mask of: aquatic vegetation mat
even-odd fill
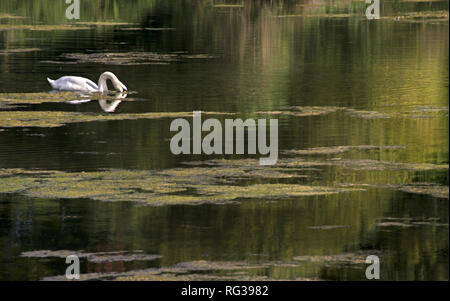
[[[211,59],[217,57],[206,54],[190,54],[182,52],[167,53],[145,52],[108,52],[106,53],[72,53],[60,55],[63,60],[45,61],[48,63],[92,63],[114,65],[137,65],[160,64],[167,64],[175,62],[182,62],[189,59]]]
[[[397,14],[393,16],[380,16],[380,20],[387,20],[400,22],[421,23],[441,23],[449,21],[449,11],[441,10],[437,11],[430,11],[412,12],[408,12]]]
[[[134,113],[109,114],[81,113],[75,112],[53,111],[0,111],[0,127],[59,127],[71,123],[85,122],[102,121],[127,120],[142,119],[176,118],[185,118],[192,117],[193,112],[164,112]],[[212,112],[202,112],[202,114],[218,115],[228,113]]]
[[[347,113],[352,117],[357,117],[365,119],[377,119],[392,118],[388,114],[375,111],[358,110],[352,109],[346,109],[346,113]]]
[[[308,18],[312,17],[323,18],[348,18],[352,17],[356,18],[358,17],[360,18],[365,17],[361,14],[341,13],[339,13],[317,14],[313,13],[314,14],[299,14],[279,15],[274,17],[279,18]]]
[[[398,13],[388,16],[380,16],[380,20],[389,21],[403,22],[426,23],[441,23],[449,21],[449,12],[445,10],[439,10],[437,11],[404,12]],[[293,14],[273,16],[276,18],[317,18],[330,19],[349,18],[359,20],[367,20],[363,12],[361,13],[311,13]]]
[[[328,106],[293,106],[291,107],[290,107],[286,110],[274,111],[260,111],[255,113],[257,114],[280,115],[287,115],[300,117],[311,116],[315,116],[327,114],[332,113],[344,108]]]
[[[380,111],[372,110],[361,110],[352,108],[331,106],[292,106],[281,110],[271,111],[258,111],[254,114],[281,115],[299,117],[318,116],[333,113],[340,111],[351,117],[365,119],[384,119],[404,117],[405,118],[430,118],[448,116],[449,106],[413,106],[409,108],[403,108],[400,110],[385,110]]]
[[[92,28],[90,27],[85,26],[69,25],[36,25],[14,24],[0,24],[0,31],[11,30],[20,30],[41,31],[47,31],[68,30],[88,30]]]
[[[425,171],[430,170],[444,170],[449,168],[448,164],[439,164],[417,163],[410,163],[394,162],[378,160],[366,159],[343,159],[341,160],[327,160],[330,164],[350,169],[357,170],[381,170],[385,171],[390,170]]]
[[[120,28],[119,30],[128,31],[171,31],[176,29],[177,28],[169,27],[128,27],[124,28]]]
[[[449,227],[448,223],[441,223],[440,218],[436,217],[383,217],[378,219],[376,226],[382,229],[386,228],[387,229],[397,229],[417,227],[425,226],[444,227]]]
[[[351,146],[341,146],[319,147],[311,148],[299,150],[286,150],[281,152],[285,154],[302,155],[327,155],[338,154],[348,152],[354,150],[373,150],[396,149],[405,149],[405,146],[389,145],[382,146],[368,145],[353,145],[355,146],[349,145]]]
[[[258,275],[258,271],[277,268],[278,267],[288,267],[293,269],[301,267],[302,263],[294,261],[286,263],[275,261],[258,262],[238,261],[216,261],[196,260],[198,261],[181,262],[175,265],[121,272],[91,273],[80,273],[80,280],[135,281],[192,281],[201,280],[205,281],[210,280],[214,281],[219,280],[261,281],[274,280],[321,280],[316,278],[305,278],[289,279],[284,275],[274,277],[270,277]],[[45,281],[67,281],[65,275],[60,275],[42,278]]]
[[[327,264],[365,264],[366,259],[368,255],[379,255],[380,252],[376,250],[372,250],[370,251],[349,253],[329,255],[324,255],[302,256],[294,256],[293,259],[297,261],[303,262],[307,262]]]
[[[252,198],[261,199],[271,198],[271,199],[302,196],[325,195],[357,191],[361,190],[356,188],[346,188],[292,184],[277,184],[267,183],[244,186],[228,185],[223,185],[223,177],[228,177],[226,181],[237,180],[242,176],[239,172],[235,174],[226,168],[216,170],[210,174],[206,174],[207,169],[198,170],[190,169],[184,170],[153,171],[109,170],[94,172],[89,172],[29,171],[18,169],[0,169],[1,182],[0,187],[0,193],[19,193],[34,197],[49,198],[86,198],[104,201],[130,201],[153,205],[175,204],[218,203],[240,199]],[[266,171],[267,179],[271,177],[270,169]],[[203,172],[206,175],[200,176]]]
[[[37,48],[19,48],[17,49],[6,49],[0,50],[0,55],[4,55],[9,54],[19,53],[34,52],[40,51],[43,49]]]
[[[140,23],[121,22],[122,21],[112,20],[110,21],[98,21],[86,22],[88,21],[83,22],[79,21],[75,23],[79,25],[96,26],[114,26],[133,25],[137,25]]]
[[[0,13],[0,19],[25,19],[25,17],[17,15],[13,15],[5,13]]]
[[[145,254],[140,250],[134,251],[123,251],[101,252],[85,252],[81,251],[61,250],[37,250],[35,251],[29,251],[21,253],[21,257],[34,258],[50,258],[54,257],[59,258],[65,258],[71,255],[75,255],[80,258],[86,258],[88,262],[99,263],[117,262],[142,261],[146,261],[158,259],[162,257],[161,255]]]
[[[428,195],[439,198],[449,198],[449,186],[445,186],[431,183],[413,183],[415,184],[411,184],[392,186],[396,189],[405,192],[417,194],[423,194]]]
[[[282,199],[309,196],[315,196],[364,191],[368,188],[388,188],[413,193],[426,194],[435,197],[448,198],[448,187],[437,184],[416,183],[418,184],[405,183],[391,184],[382,174],[386,172],[424,172],[432,170],[448,170],[448,164],[422,164],[393,162],[365,159],[340,159],[308,160],[298,157],[280,158],[276,166],[260,166],[257,159],[245,159],[225,160],[217,159],[199,162],[186,162],[187,167],[153,171],[129,170],[102,170],[94,172],[69,172],[40,170],[0,169],[0,193],[21,193],[32,197],[69,199],[74,198],[85,198],[106,201],[128,201],[151,205],[219,203],[249,199]],[[338,175],[352,169],[355,172],[382,172],[375,182],[355,184],[337,183],[330,184],[326,181],[315,181],[316,175],[310,179],[315,172],[325,172],[328,167],[337,168]],[[381,147],[373,146],[356,146],[356,149],[375,149]],[[305,154],[315,154],[318,149],[309,149]],[[344,151],[347,147],[331,149],[333,151]],[[321,148],[318,153],[324,153]]]

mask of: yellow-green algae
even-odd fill
[[[434,183],[421,183],[399,184],[376,184],[348,183],[344,183],[340,185],[341,187],[366,188],[387,188],[414,194],[422,194],[431,196],[437,198],[449,198],[449,186],[441,185]],[[448,169],[448,165],[446,168],[443,165],[441,169]],[[416,170],[420,167],[416,166]],[[426,168],[430,168],[428,165]]]
[[[275,16],[273,17],[280,18],[305,18],[309,17],[328,18],[341,18],[360,17],[365,17],[361,14],[360,14],[340,13],[331,13],[327,14],[297,14],[281,15]]]
[[[353,160],[345,160],[328,160],[329,164],[339,166],[356,170],[402,170],[417,171],[440,170],[444,170],[449,168],[449,164],[441,164],[419,163],[409,163],[395,162],[376,160],[367,159]]]
[[[307,255],[301,256],[297,256],[293,257],[294,260],[302,262],[309,262],[327,264],[365,264],[366,259],[368,255],[378,254],[378,256],[380,252],[376,250],[371,251],[367,251],[363,252],[362,251],[353,253],[336,254],[330,255],[315,255],[311,256]]]
[[[257,184],[246,186],[223,185],[220,180],[227,171],[217,172],[209,178],[192,177],[189,173],[183,173],[179,176],[175,174],[170,176],[168,172],[137,171],[123,170],[112,170],[93,172],[79,172],[43,171],[32,173],[28,173],[19,169],[0,169],[0,193],[22,193],[29,196],[45,198],[86,198],[104,201],[131,201],[154,205],[232,201],[237,199],[250,198],[274,198],[333,194],[345,192],[357,191],[359,189],[301,185],[295,184]],[[195,191],[189,195],[183,194],[187,191]]]
[[[395,228],[406,228],[422,226],[432,226],[449,227],[448,223],[440,223],[440,217],[383,217],[378,219],[376,226],[378,227]]]
[[[169,31],[174,30],[177,28],[169,27],[127,27],[125,28],[120,28],[120,30],[127,31],[140,31],[144,30],[149,31]]]
[[[419,194],[424,194],[439,198],[449,198],[449,186],[438,185],[434,184],[422,183],[424,184],[409,184],[407,185],[397,186],[397,189],[405,192]]]
[[[308,229],[315,230],[328,230],[341,229],[345,229],[351,227],[347,225],[320,225],[318,226],[309,226]]]
[[[64,25],[66,24],[60,25],[37,25],[15,24],[0,24],[0,31],[11,30],[21,30],[42,31],[46,31],[67,30],[88,30],[92,28],[85,26],[68,25],[70,24]]]
[[[246,7],[242,4],[216,4],[211,6],[214,8],[242,8]]]
[[[441,10],[439,11],[431,11],[411,12],[407,12],[399,14],[392,16],[381,16],[380,19],[385,20],[405,22],[431,23],[435,23],[448,22],[449,20],[449,11]]]
[[[430,118],[442,116],[448,116],[448,106],[414,106],[410,108],[396,111],[394,110],[387,111],[365,110],[343,107],[327,106],[292,106],[285,109],[274,111],[258,111],[254,114],[278,115],[282,115],[299,117],[318,116],[342,111],[351,117],[355,117],[365,119],[385,119],[398,117],[411,118]]]
[[[144,52],[133,51],[131,52],[119,52],[97,53],[75,53],[63,54],[61,57],[80,63],[93,63],[113,65],[128,65],[163,64],[167,64],[173,62],[179,62],[185,59],[208,59],[216,57],[206,54],[196,54],[174,53],[166,53]]]
[[[144,254],[141,250],[131,251],[123,251],[101,252],[86,252],[82,251],[62,250],[36,250],[34,251],[29,251],[21,253],[21,257],[36,258],[52,258],[50,257],[65,258],[71,255],[75,255],[80,258],[86,258],[88,262],[98,263],[115,262],[119,261],[123,262],[136,261],[145,261],[158,259],[163,256],[158,255],[148,254]]]
[[[274,111],[264,111],[254,112],[257,114],[280,115],[287,115],[300,117],[311,116],[315,116],[327,114],[335,112],[338,110],[345,109],[345,108],[330,106],[293,106],[291,107],[290,107],[286,110]]]
[[[72,172],[12,169],[0,169],[0,193],[21,193],[32,197],[53,198],[86,198],[104,201],[129,201],[154,205],[177,204],[219,203],[247,199],[264,199],[294,198],[300,196],[312,196],[361,191],[371,188],[388,188],[416,193],[422,193],[437,197],[448,197],[448,186],[417,184],[393,184],[380,180],[370,183],[353,184],[337,183],[327,186],[316,184],[299,184],[300,179],[311,176],[306,172],[311,167],[331,166],[340,168],[337,175],[344,174],[347,169],[362,171],[393,171],[412,172],[434,170],[448,170],[448,164],[425,164],[401,163],[372,160],[325,160],[309,161],[299,158],[281,158],[276,166],[260,166],[257,159],[229,160],[216,159],[203,162],[189,162],[190,167],[155,171],[125,170],[104,170],[93,172]]]
[[[391,145],[375,146],[377,145],[351,145],[347,146],[339,146],[319,147],[297,150],[286,150],[281,152],[285,154],[304,155],[321,155],[338,154],[351,151],[352,150],[372,150],[395,149],[405,149],[405,146]]]
[[[102,114],[70,112],[58,111],[0,111],[0,127],[59,127],[69,123],[100,121],[127,120],[140,119],[176,118],[183,118],[192,117],[192,112],[154,112],[142,113]],[[227,113],[213,112],[202,112],[202,114],[210,114],[212,115],[225,114]]]
[[[350,109],[346,109],[346,111],[349,115],[353,117],[357,117],[365,119],[380,119],[389,118],[392,116],[387,115],[387,114],[375,111],[360,110]]]
[[[6,49],[0,50],[0,55],[10,54],[19,53],[32,52],[41,51],[41,49],[39,48],[20,48],[16,49]]]
[[[379,20],[388,21],[416,22],[425,23],[434,23],[449,22],[449,12],[445,10],[441,10],[439,11],[431,11],[409,12],[398,13],[398,14],[387,16],[381,16]],[[355,14],[357,13],[305,13],[301,14],[278,15],[273,17],[280,18],[352,18],[362,20],[366,19],[363,13]]]
[[[74,22],[79,25],[96,26],[114,26],[133,25],[137,25],[140,23],[135,23],[123,22],[115,20],[110,20],[112,21],[84,21]]]
[[[5,13],[0,13],[0,19],[25,19],[25,17],[16,15],[13,15]]]
[[[102,280],[125,281],[182,281],[205,280],[240,280],[245,281],[254,280],[282,280],[283,276],[277,279],[264,276],[259,276],[256,272],[262,269],[273,268],[284,266],[293,268],[297,268],[303,264],[295,261],[287,264],[275,261],[269,261],[260,263],[256,262],[236,261],[213,261],[197,260],[199,261],[184,262],[176,264],[172,266],[165,266],[158,268],[151,268],[139,270],[134,270],[118,273],[114,272],[100,273],[82,273],[79,280]],[[67,281],[65,275],[46,277],[41,280],[47,281]],[[294,280],[320,280],[313,278],[300,278]]]

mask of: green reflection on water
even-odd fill
[[[244,7],[213,7],[226,1],[82,1],[82,24],[66,21],[64,1],[31,1],[1,1],[0,7],[0,56],[0,93],[47,92],[49,88],[45,78],[73,74],[95,79],[106,69],[114,72],[135,94],[132,101],[123,101],[115,113],[188,112],[196,110],[236,113],[241,118],[257,118],[265,115],[256,112],[291,111],[293,107],[336,107],[340,109],[315,116],[280,115],[280,150],[303,150],[318,147],[370,145],[375,146],[399,146],[403,148],[363,150],[355,149],[343,153],[321,154],[304,154],[305,159],[331,163],[324,166],[301,167],[302,178],[278,180],[282,183],[323,186],[355,185],[366,190],[334,195],[269,199],[238,199],[237,203],[214,205],[145,207],[124,203],[104,203],[88,199],[55,200],[31,198],[19,194],[2,194],[0,198],[0,279],[37,279],[64,273],[66,267],[62,259],[21,258],[21,252],[33,250],[84,250],[88,252],[135,250],[162,255],[160,260],[145,262],[82,263],[82,273],[123,272],[148,268],[172,268],[181,262],[228,262],[228,266],[243,261],[250,265],[230,276],[226,271],[205,272],[212,277],[217,275],[234,279],[364,279],[364,264],[295,261],[295,257],[377,252],[382,260],[381,279],[414,280],[448,280],[448,198],[402,191],[403,184],[448,186],[448,21],[435,22],[432,18],[392,20],[409,12],[448,12],[448,1],[383,1],[381,15],[388,18],[371,23],[363,18],[365,3],[350,1],[317,2],[302,1],[234,1]],[[116,120],[101,122],[82,122],[55,128],[13,128],[0,130],[0,168],[17,168],[28,170],[96,171],[106,168],[133,170],[158,170],[175,174],[183,161],[211,160],[210,156],[176,157],[169,153],[169,120]],[[162,64],[116,65],[105,60],[73,62],[74,54],[131,53],[135,52],[192,57]],[[102,112],[96,101],[80,105],[38,101],[16,108],[2,108],[0,99],[1,110],[94,113]],[[346,161],[373,160],[423,166],[417,170],[386,168],[390,163],[349,166]],[[268,183],[253,174],[240,185]],[[427,164],[447,165],[445,170],[423,170]],[[305,14],[323,16],[280,18],[276,16]],[[111,21],[127,23],[119,25],[86,23]],[[52,30],[65,25],[78,30]],[[192,59],[199,55],[212,57],[207,59]],[[292,157],[282,154],[281,162]],[[267,266],[249,269],[258,263]],[[188,275],[199,274],[195,267]],[[225,159],[241,159],[234,155]]]

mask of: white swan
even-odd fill
[[[53,89],[57,90],[72,91],[95,92],[99,92],[101,93],[108,92],[107,81],[108,79],[112,81],[114,87],[117,91],[122,92],[127,91],[126,86],[122,83],[119,80],[112,72],[104,72],[100,77],[97,85],[92,81],[86,78],[74,76],[65,76],[58,79],[54,80],[47,78],[48,82],[49,82]]]

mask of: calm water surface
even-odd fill
[[[345,259],[346,254],[377,254],[381,259],[380,273],[383,280],[448,280],[448,98],[449,94],[448,1],[386,2],[382,8],[382,16],[394,16],[408,12],[447,11],[447,21],[385,19],[369,22],[363,18],[364,3],[341,1],[330,7],[327,1],[249,1],[238,2],[244,7],[225,8],[213,7],[214,1],[105,1],[105,7],[82,6],[82,21],[118,20],[136,24],[92,26],[82,30],[31,30],[18,27],[5,29],[2,25],[41,24],[61,25],[67,23],[64,17],[65,6],[43,1],[1,1],[0,12],[28,17],[24,19],[0,18],[0,105],[5,93],[50,92],[46,79],[75,74],[97,81],[99,75],[106,70],[114,72],[132,92],[112,113],[105,113],[96,99],[85,104],[45,103],[0,108],[4,111],[57,111],[86,113],[95,115],[155,112],[190,112],[196,110],[234,113],[241,118],[259,118],[258,112],[293,111],[296,106],[340,107],[330,113],[315,116],[261,115],[279,119],[280,160],[291,157],[282,151],[337,146],[396,146],[368,150],[356,148],[348,152],[308,155],[303,158],[336,162],[348,160],[374,160],[391,163],[370,168],[329,165],[302,170],[303,177],[284,179],[250,178],[235,185],[279,183],[330,186],[343,185],[367,185],[359,191],[329,195],[243,199],[217,204],[146,206],[130,202],[103,202],[84,197],[74,198],[38,198],[19,193],[0,193],[0,280],[34,280],[64,274],[66,267],[63,257],[23,257],[23,252],[41,250],[82,250],[89,252],[135,251],[162,256],[156,260],[93,262],[82,259],[81,273],[105,273],[178,266],[188,262],[194,267],[187,275],[198,275],[198,262],[245,263],[243,267],[222,271],[202,271],[208,275],[235,279],[292,279],[364,280],[366,264]],[[112,169],[164,171],[188,167],[183,163],[225,158],[231,160],[248,157],[226,156],[175,156],[170,153],[170,118],[70,123],[60,127],[0,127],[0,170],[51,170],[77,173]],[[129,57],[131,52],[178,55],[176,61],[129,61],[113,65],[107,54],[120,53]],[[440,187],[445,193],[413,193],[401,189],[419,183]],[[73,54],[100,54],[101,62],[76,61],[68,57]],[[279,17],[287,14],[348,14],[344,17]],[[447,165],[444,169],[423,168],[424,164]],[[410,163],[408,171],[397,167],[394,163]],[[151,27],[171,30],[144,30]],[[297,256],[309,256],[302,262]],[[0,187],[5,176],[0,173]]]

